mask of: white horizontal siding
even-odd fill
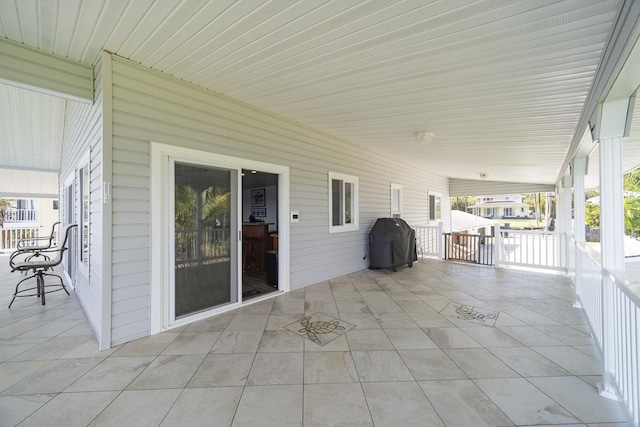
[[[291,288],[295,289],[368,267],[368,261],[362,259],[366,249],[369,230],[377,218],[390,216],[390,182],[403,185],[405,220],[414,225],[428,224],[428,190],[442,193],[444,201],[448,196],[448,179],[416,169],[332,136],[146,69],[121,59],[113,59],[113,342],[118,343],[132,337],[149,334],[149,260],[149,141],[152,141],[290,167],[290,209],[300,212],[300,222],[291,224],[290,232],[291,252]],[[359,176],[360,230],[355,232],[328,234],[328,171]],[[449,204],[443,203],[443,217]]]
[[[88,276],[77,268],[75,281],[76,293],[91,324],[99,341],[101,341],[102,321],[102,281],[103,267],[101,261],[103,253],[102,216],[102,111],[101,68],[98,64],[95,70],[96,102],[92,105],[69,101],[65,117],[65,127],[61,161],[61,180],[65,180],[70,176],[75,176],[75,222],[79,222],[79,211],[81,204],[78,192],[77,168],[84,166],[79,163],[89,153],[90,183],[90,191],[89,195],[90,205],[90,243]],[[80,242],[77,242],[75,248],[80,251]],[[79,237],[80,224],[78,224],[78,230],[75,234]],[[78,254],[75,259],[80,259]]]
[[[76,101],[89,102],[93,101],[92,78],[92,70],[90,66],[58,56],[52,55],[30,47],[1,38],[0,43],[0,81],[28,89]]]

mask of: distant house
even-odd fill
[[[12,198],[10,199],[4,199],[9,201],[9,205],[6,207],[3,224],[0,230],[0,252],[13,251],[18,240],[24,238],[49,235],[53,224],[58,220],[58,200],[50,199],[20,198]]]
[[[481,216],[487,218],[527,218],[531,216],[530,206],[522,201],[524,196],[518,194],[511,194],[507,195],[482,195],[477,197],[476,204],[468,207],[473,215]]]

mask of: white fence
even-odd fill
[[[500,229],[500,240],[495,243],[496,255],[491,257],[493,265],[500,266],[515,266],[552,270],[567,271],[567,260],[566,234],[556,232],[528,231],[505,229]],[[442,224],[432,226],[415,226],[419,257],[435,257],[443,260],[444,254]],[[470,238],[475,237],[485,240],[489,237],[469,234],[463,234],[459,236]],[[489,245],[485,245],[487,250]]]
[[[437,225],[431,226],[421,226],[413,227],[416,232],[417,248],[419,257],[434,257],[440,259],[443,257],[443,231],[442,222]]]
[[[566,234],[557,232],[548,232],[524,230],[514,230],[501,228],[500,232],[502,240],[499,256],[498,265],[507,265],[554,270],[566,271],[567,265]]]
[[[175,232],[175,249],[176,263],[181,264],[200,263],[218,258],[228,258],[230,255],[230,228],[219,228],[217,229],[185,230],[180,230]]]
[[[585,311],[595,339],[599,347],[602,348],[603,342],[602,337],[603,333],[602,292],[602,274],[599,259],[599,254],[584,244],[577,244],[572,239],[569,244],[575,263],[573,267],[574,282],[577,302]]]
[[[603,360],[603,380],[604,392],[617,395],[627,408],[635,426],[640,425],[640,341],[638,337],[640,330],[640,297],[613,275],[601,268],[598,255],[582,244],[569,243],[571,249],[575,251],[575,283],[577,299],[585,311],[596,341],[602,352]]]
[[[13,228],[9,229],[1,228],[0,231],[0,253],[7,253],[15,251],[18,241],[24,239],[28,239],[32,238],[39,237],[39,227],[29,227],[25,228]]]
[[[5,214],[5,222],[9,223],[28,222],[35,222],[38,220],[37,211],[36,209],[18,209],[9,207]]]

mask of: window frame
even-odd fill
[[[436,222],[442,222],[442,193],[429,191],[428,194],[428,208],[429,222],[433,221]],[[438,205],[441,209],[436,209]],[[433,197],[433,202],[431,201]],[[431,210],[433,206],[433,211]]]
[[[339,233],[359,230],[359,180],[357,176],[349,175],[328,171],[328,190],[329,212],[329,233]],[[337,225],[333,225],[333,214],[334,210],[333,197],[333,181],[341,181],[341,216],[342,224]],[[351,204],[352,216],[350,224],[346,222],[345,195],[345,184],[351,184],[353,187],[351,198]]]
[[[77,270],[83,273],[85,277],[89,278],[90,261],[91,255],[90,256],[91,216],[91,199],[90,195],[91,177],[91,169],[90,154],[88,154],[81,159],[76,170],[77,188],[78,212],[77,217],[78,221],[77,234]],[[86,244],[86,254],[85,251],[85,242]]]
[[[402,218],[403,214],[403,186],[399,184],[391,183],[390,188],[391,193],[390,195],[391,209],[390,211],[391,217],[395,217]],[[395,192],[399,193],[398,194],[398,198],[395,197]],[[396,204],[396,199],[397,201],[397,207]]]

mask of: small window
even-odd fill
[[[441,221],[441,194],[437,193],[433,193],[429,192],[429,221]]]
[[[329,201],[330,221],[329,232],[331,233],[358,230],[359,226],[358,194],[358,177],[329,172]]]
[[[391,183],[391,216],[401,218],[403,213],[403,189],[402,185]]]

